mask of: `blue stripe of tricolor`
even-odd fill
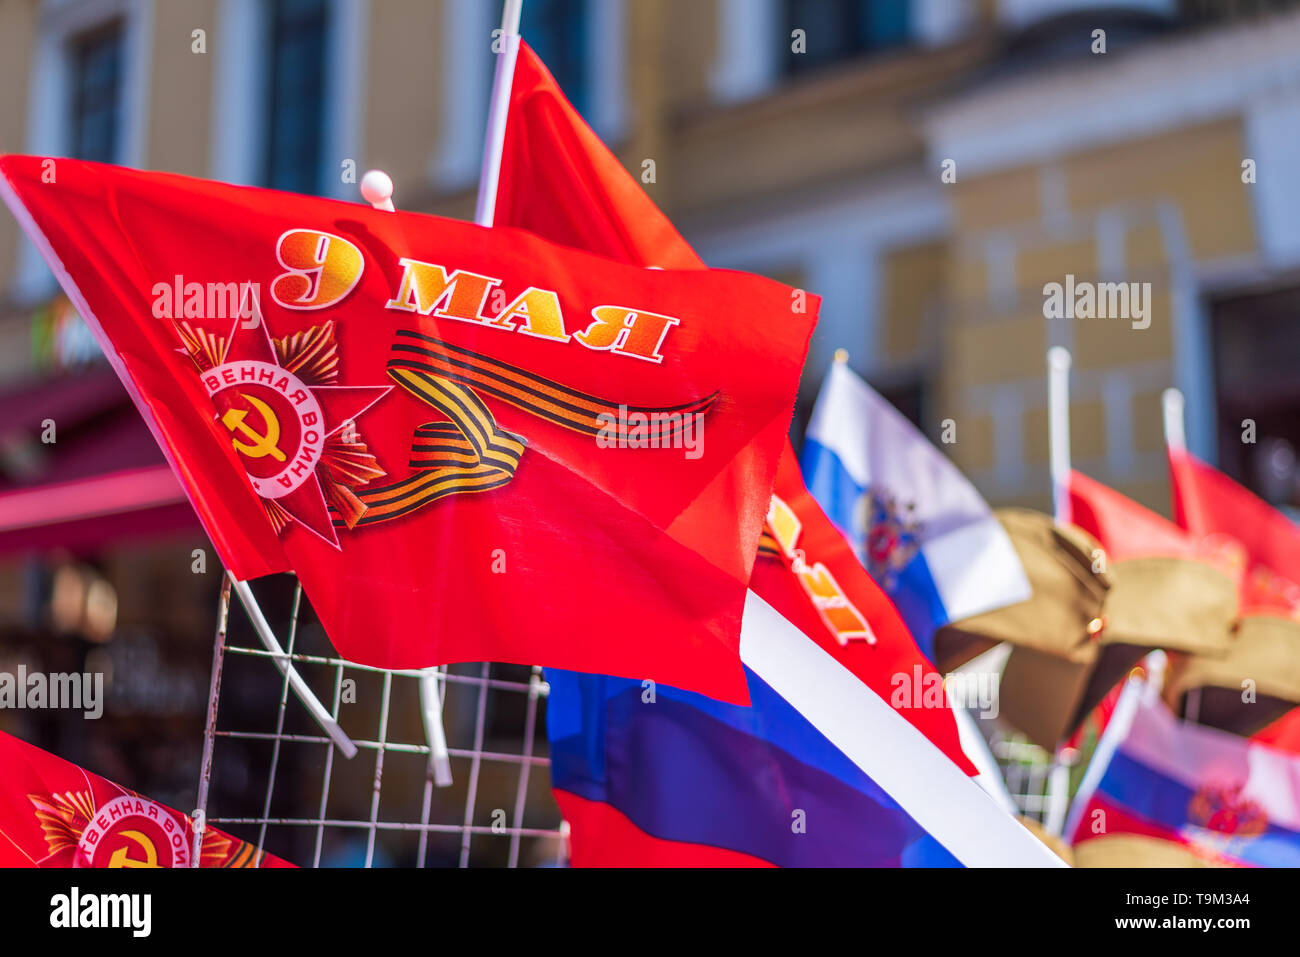
[[[641,682],[547,669],[553,786],[616,807],[646,833],[664,839],[722,847],[749,854],[782,866],[959,866],[958,861],[783,699],[747,669],[752,705],[745,709],[669,688],[657,687],[654,703],[644,702]]]

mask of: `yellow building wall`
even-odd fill
[[[146,164],[149,168],[195,176],[206,176],[210,173],[212,93],[217,0],[187,0],[183,3],[154,2],[153,7],[153,43],[147,140]],[[206,53],[194,52],[194,30],[205,30]]]
[[[25,148],[31,55],[34,43],[36,4],[29,2],[0,2],[0,153],[22,152]],[[16,221],[5,210],[0,215],[0,292],[8,287],[16,273],[20,234]]]
[[[1158,511],[1168,514],[1168,492],[1164,466],[1160,390],[1172,384],[1177,335],[1171,287],[1174,251],[1181,243],[1197,263],[1227,260],[1255,253],[1257,242],[1248,186],[1241,183],[1241,163],[1245,150],[1240,117],[1231,117],[983,175],[963,176],[958,162],[958,183],[951,185],[954,226],[947,269],[949,326],[944,335],[939,391],[950,408],[973,410],[964,421],[974,424],[951,450],[956,463],[973,474],[991,500],[1023,501],[1045,485],[1048,454],[1045,351],[1054,342],[1067,342],[1072,353],[1071,448],[1074,464]],[[1126,319],[1045,319],[1043,285],[1063,281],[1068,273],[1083,282],[1151,282],[1150,327],[1136,330]],[[994,469],[994,433],[980,399],[1001,384],[1015,384],[1022,398],[1019,427],[1026,471],[1017,487],[1001,487]],[[1133,391],[1119,414],[1127,416],[1128,449],[1113,448],[1124,436],[1109,433],[1105,381],[1115,377],[1130,378]],[[1102,275],[1102,234],[1113,235],[1118,216],[1122,267],[1116,275]],[[1010,277],[993,278],[990,261],[1011,256]],[[1111,462],[1127,457],[1133,467],[1116,474]],[[1169,235],[1171,224],[1181,224],[1183,237]],[[1056,189],[1054,205],[1043,199]]]
[[[442,0],[419,2],[373,2],[369,5],[371,25],[368,49],[368,87],[363,124],[366,153],[363,167],[387,170],[394,180],[397,204],[411,203],[411,194],[427,190],[430,164],[440,146],[439,131],[443,123],[441,31],[445,5]],[[404,202],[401,195],[404,190],[408,198]]]

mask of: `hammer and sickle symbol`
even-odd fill
[[[111,854],[109,868],[159,868],[156,850],[152,842],[140,832],[132,830],[123,830],[120,835],[135,842],[143,849],[144,859],[133,858],[128,855],[129,847],[125,846],[120,847]]]
[[[240,393],[261,415],[265,423],[266,433],[260,434],[244,421],[248,411],[232,407],[226,411],[221,420],[223,425],[232,433],[239,433],[253,441],[251,445],[232,438],[232,444],[236,450],[251,458],[260,458],[269,455],[278,462],[286,462],[286,456],[278,447],[281,429],[280,424],[269,406],[254,396]]]

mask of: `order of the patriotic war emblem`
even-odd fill
[[[330,505],[350,528],[362,512],[355,489],[387,474],[361,438],[354,420],[390,391],[392,386],[343,386],[335,384],[339,373],[339,357],[333,320],[278,340],[271,337],[255,304],[247,321],[238,317],[227,336],[219,336],[178,321],[177,329],[215,411],[216,421],[225,432],[277,533],[295,521],[338,548]]]

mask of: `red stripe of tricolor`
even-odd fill
[[[642,831],[625,815],[611,805],[585,799],[569,792],[556,789],[554,793],[564,818],[582,828],[584,840],[575,843],[570,863],[574,867],[718,867],[722,868],[775,866],[759,858],[732,850],[705,845],[661,839]]]

